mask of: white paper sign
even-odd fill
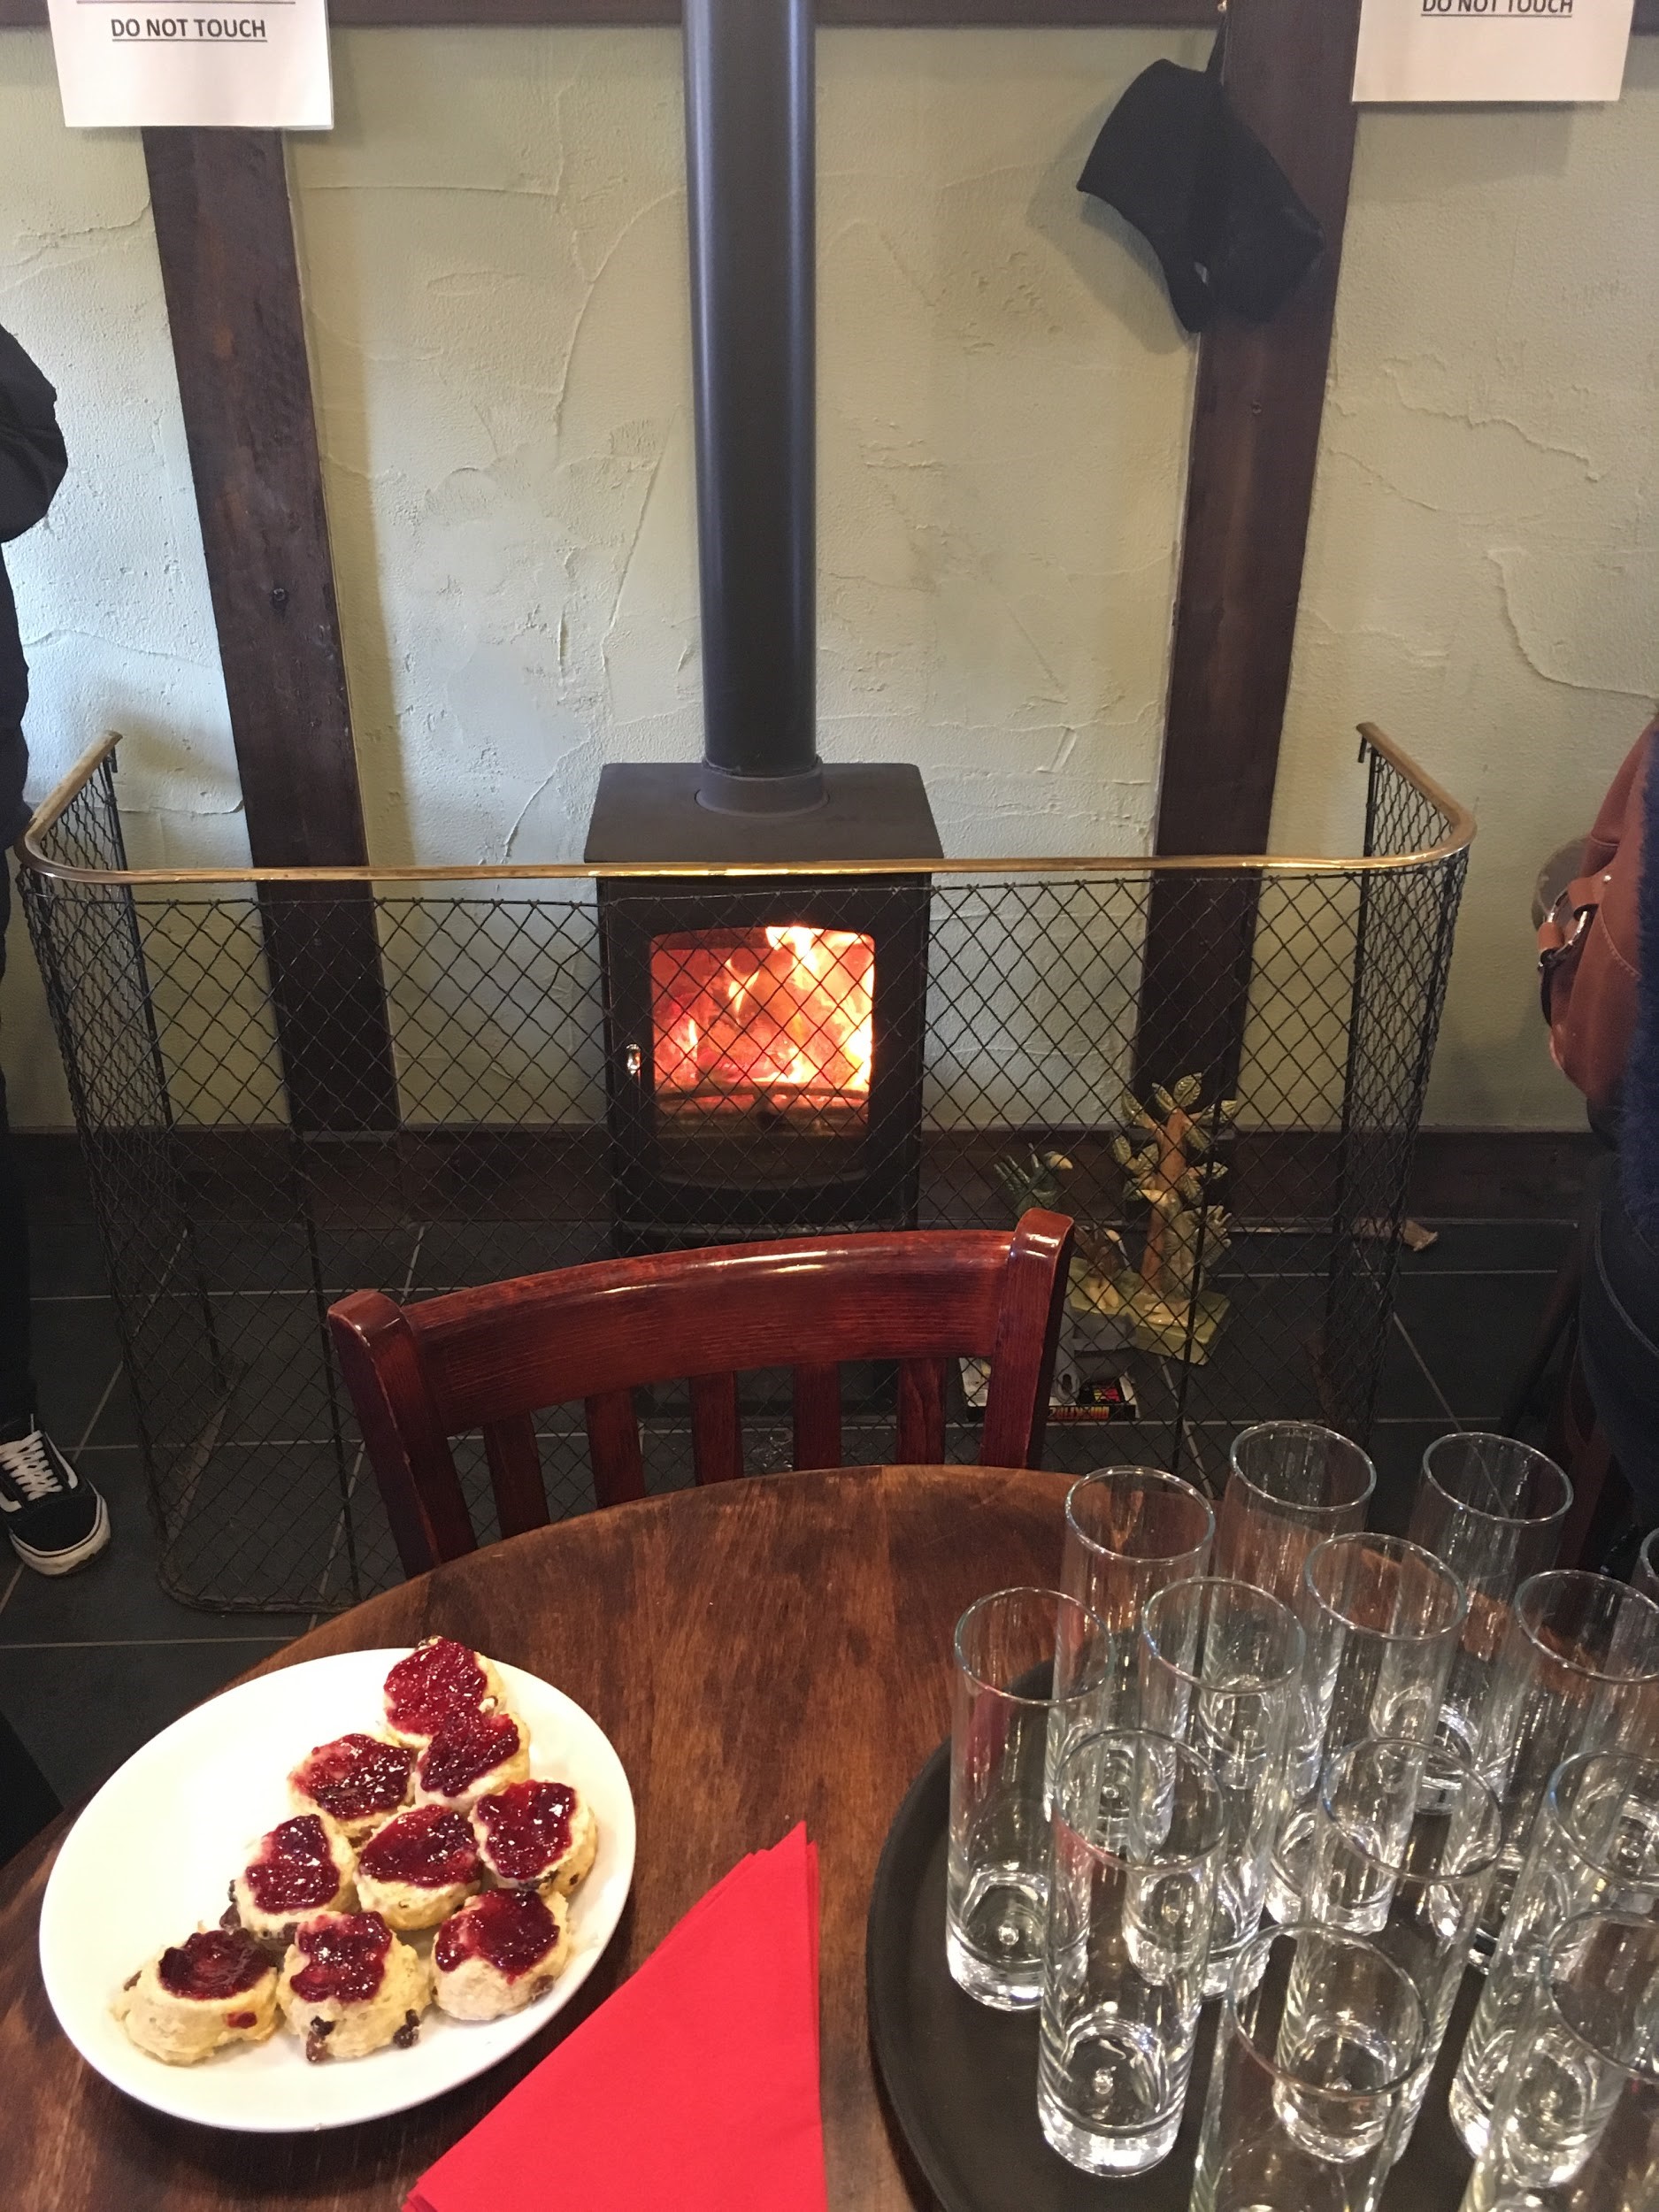
[[[264,128],[327,128],[333,126],[333,105],[325,0],[178,0],[157,8],[135,0],[49,0],[65,122],[71,127],[144,126],[224,126]]]
[[[1363,0],[1354,98],[1363,103],[1559,103],[1617,101],[1620,96],[1634,0]]]

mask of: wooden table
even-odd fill
[[[949,1726],[949,1632],[965,1605],[995,1587],[1055,1579],[1061,1563],[1064,1476],[973,1468],[884,1468],[762,1478],[623,1506],[495,1546],[366,1603],[290,1646],[258,1672],[315,1656],[448,1633],[549,1679],[574,1696],[610,1734],[630,1776],[639,1815],[639,1849],[633,1896],[610,1951],[576,2001],[512,2060],[427,2107],[361,2127],[308,2137],[235,2137],[172,2121],[126,2100],[83,2064],[58,2028],[42,1987],[35,1953],[39,1900],[61,1823],[0,1873],[0,2192],[6,2205],[31,2212],[395,2211],[415,2177],[643,1960],[683,1913],[744,1851],[770,1845],[803,1817],[820,1850],[823,2101],[831,2206],[887,2212],[930,2200],[906,2179],[878,2101],[866,2037],[863,1946],[870,1886],[885,1832],[914,1773]]]

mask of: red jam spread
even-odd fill
[[[298,1928],[294,1941],[308,1962],[291,1977],[292,1993],[304,2003],[317,2004],[334,1998],[345,2002],[367,2002],[376,1995],[383,1981],[392,1939],[388,1924],[375,1913],[328,1916]]]
[[[264,1839],[260,1856],[247,1867],[243,1877],[254,1905],[264,1914],[310,1911],[330,1904],[340,1891],[341,1878],[322,1819],[315,1814],[296,1816],[280,1824]]]
[[[414,1755],[408,1747],[356,1732],[316,1747],[295,1774],[296,1787],[339,1822],[351,1822],[377,1814],[395,1812],[404,1802]]]
[[[390,1670],[384,1686],[384,1709],[388,1721],[399,1732],[412,1737],[431,1738],[450,1714],[477,1712],[487,1693],[486,1675],[473,1650],[449,1639],[436,1639],[419,1647]]]
[[[214,1930],[191,1934],[182,1946],[171,1947],[162,1953],[157,1970],[162,1986],[175,1997],[222,2003],[256,1986],[271,1970],[268,1962],[251,1936],[243,1931]]]
[[[537,1892],[515,1890],[489,1892],[442,1926],[433,1955],[439,1971],[452,1972],[469,1956],[480,1957],[510,1980],[517,1979],[547,1960],[560,1941],[557,1923]]]
[[[510,1882],[536,1882],[546,1877],[570,1851],[576,1793],[569,1786],[554,1782],[534,1780],[512,1784],[480,1800],[476,1809],[492,1867],[502,1878]]]
[[[248,2011],[239,2011],[226,2015],[226,2025],[232,2029],[245,2030],[257,2025],[257,2015]]]
[[[420,1756],[417,1772],[422,1792],[431,1795],[454,1799],[517,1752],[519,1743],[518,1726],[509,1714],[474,1714],[457,1716],[444,1724]]]
[[[446,1807],[426,1806],[403,1813],[378,1832],[363,1850],[358,1862],[360,1871],[373,1880],[432,1889],[473,1881],[478,1874],[477,1847],[471,1827],[463,1815]]]

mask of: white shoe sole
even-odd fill
[[[71,1573],[99,1554],[110,1542],[111,1529],[106,1505],[100,1494],[96,1519],[90,1533],[78,1544],[65,1549],[49,1552],[37,1551],[12,1534],[12,1548],[24,1564],[42,1576],[56,1577]]]

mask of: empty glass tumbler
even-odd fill
[[[1271,1848],[1283,1807],[1286,1757],[1299,1693],[1305,1642],[1301,1626],[1288,1609],[1265,1593],[1233,1578],[1210,1577],[1172,1585],[1148,1601],[1142,1615],[1141,1666],[1144,1725],[1187,1743],[1210,1767],[1219,1792],[1224,1827],[1215,1919],[1204,1984],[1205,1996],[1217,1995],[1225,1985],[1232,1961],[1257,1928],[1263,1909]]]
[[[1317,1781],[1327,1753],[1371,1738],[1395,1737],[1431,1744],[1439,1725],[1445,1687],[1467,1609],[1462,1583],[1434,1556],[1400,1538],[1363,1532],[1329,1540],[1309,1555],[1299,1609],[1308,1644],[1299,1719],[1302,1738],[1293,1748],[1287,1778],[1286,1809],[1272,1853],[1267,1909],[1282,1923],[1300,1918]]]
[[[1376,1477],[1370,1457],[1348,1438],[1316,1424],[1277,1420],[1242,1431],[1231,1448],[1229,1477],[1218,1512],[1214,1571],[1253,1584],[1294,1609],[1298,1601],[1303,1567],[1311,1550],[1326,1538],[1363,1529]]]
[[[1455,1739],[1444,1734],[1432,1745],[1386,1738],[1354,1745],[1326,1758],[1318,1792],[1304,1902],[1309,1919],[1368,1938],[1411,1978],[1424,2011],[1424,2033],[1418,2060],[1402,2093],[1390,2139],[1391,2161],[1402,2151],[1418,2116],[1463,1973],[1500,1845],[1502,1826],[1497,1801]]]
[[[1500,1932],[1540,1804],[1555,1768],[1577,1752],[1613,1747],[1659,1755],[1659,1605],[1621,1583],[1578,1571],[1552,1571],[1531,1578],[1517,1592],[1478,1747],[1477,1763],[1504,1805],[1504,1844],[1477,1944],[1488,1953]]]
[[[1567,1921],[1587,1911],[1648,1914],[1659,1909],[1659,1762],[1620,1751],[1580,1754],[1564,1762],[1552,1778],[1538,1812],[1524,1864],[1450,2091],[1449,2108],[1454,2124],[1472,2153],[1481,2152],[1532,1986],[1554,1939]]]
[[[1395,2113],[1417,2064],[1422,2039],[1422,2009],[1412,1979],[1371,1941],[1329,1928],[1303,1925],[1290,1929],[1264,1929],[1240,1954],[1222,2006],[1192,2194],[1192,2212],[1371,2212],[1388,2170]]]
[[[1442,1560],[1463,1582],[1470,1603],[1448,1686],[1446,1724],[1471,1754],[1476,1750],[1509,1620],[1511,1601],[1522,1581],[1553,1566],[1573,1491],[1564,1472],[1545,1455],[1507,1437],[1464,1431],[1437,1438],[1425,1450],[1407,1533],[1410,1540]]]
[[[1463,2212],[1650,2212],[1659,2195],[1659,1923],[1649,1917],[1594,1915],[1575,1919],[1559,1932],[1532,1983],[1483,2149],[1463,2199]]]
[[[1046,2139],[1073,2165],[1096,2173],[1139,2173],[1166,2157],[1177,2137],[1192,2062],[1224,1832],[1218,1793],[1204,1763],[1187,1747],[1148,1731],[1113,1731],[1087,1736],[1066,1751],[1055,1790],[1038,2082],[1039,2116]]]
[[[1108,1686],[1100,1717],[1101,1725],[1132,1726],[1138,1723],[1140,1615],[1148,1601],[1165,1586],[1205,1573],[1216,1521],[1210,1504],[1191,1484],[1159,1470],[1121,1465],[1089,1473],[1072,1485],[1066,1502],[1063,1587],[1095,1613],[1106,1627],[1109,1655]]]
[[[1049,1790],[1064,1742],[1085,1732],[1097,1715],[1106,1648],[1100,1622],[1073,1598],[1048,1589],[1018,1587],[990,1594],[967,1609],[956,1630],[947,1893],[947,1955],[951,1976],[968,1994],[999,2009],[1033,2008],[1039,2001],[1050,1846]]]

